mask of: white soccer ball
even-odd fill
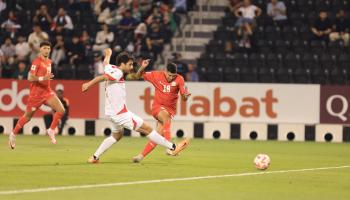
[[[255,167],[260,170],[265,170],[269,167],[271,160],[269,156],[265,154],[259,154],[255,157],[254,161]]]

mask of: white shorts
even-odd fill
[[[112,133],[123,130],[123,128],[126,128],[130,130],[137,130],[142,126],[143,122],[144,122],[142,118],[141,118],[135,114],[129,111],[126,112],[118,115],[109,116],[109,119],[113,122]]]

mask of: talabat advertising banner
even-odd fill
[[[53,90],[60,89],[64,90],[64,96],[69,100],[70,108],[69,117],[74,118],[98,118],[99,107],[98,102],[99,87],[97,86],[90,89],[89,92],[83,94],[81,91],[81,86],[84,81],[69,81],[53,80],[51,83],[51,87]],[[17,117],[21,116],[24,112],[26,108],[26,103],[28,98],[30,82],[26,80],[22,80],[0,79],[0,117]],[[36,117],[41,116],[45,113],[51,111],[50,107],[45,106],[41,106],[39,110],[35,114]]]
[[[323,123],[347,124],[350,124],[350,109],[349,105],[350,97],[350,86],[322,86],[321,89],[321,95],[320,100],[321,98],[320,109],[320,122]]]
[[[189,100],[185,102],[179,100],[177,106],[177,113],[174,120],[199,121],[214,121],[241,122],[287,123],[318,123],[320,114],[319,111],[320,85],[302,85],[280,84],[245,84],[223,83],[186,83],[188,89],[192,94]],[[148,82],[139,81],[139,82],[126,82],[127,92],[127,103],[128,109],[145,119],[153,119],[151,115],[154,87]],[[100,84],[100,117],[104,119],[104,84]]]

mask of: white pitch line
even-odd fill
[[[166,179],[150,180],[138,181],[124,182],[120,182],[101,184],[80,185],[70,186],[51,187],[45,188],[30,189],[14,190],[4,191],[0,191],[0,195],[7,195],[27,193],[32,193],[52,191],[67,190],[77,189],[98,188],[109,187],[120,186],[131,185],[142,184],[146,184],[166,182],[186,181],[206,179],[211,179],[231,177],[254,176],[254,175],[277,174],[281,173],[300,172],[313,171],[326,170],[337,169],[350,168],[350,164],[346,166],[329,167],[315,168],[298,169],[290,170],[268,171],[260,172],[244,173],[232,174],[222,175],[200,176],[195,177],[177,178]]]

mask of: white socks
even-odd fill
[[[94,154],[95,157],[98,158],[107,150],[117,141],[113,136],[110,136],[105,139],[104,140],[100,145]]]
[[[172,143],[167,140],[162,136],[154,130],[148,135],[147,136],[151,141],[155,142],[155,143],[165,147],[169,149],[173,149],[174,147],[173,148],[173,143]]]

